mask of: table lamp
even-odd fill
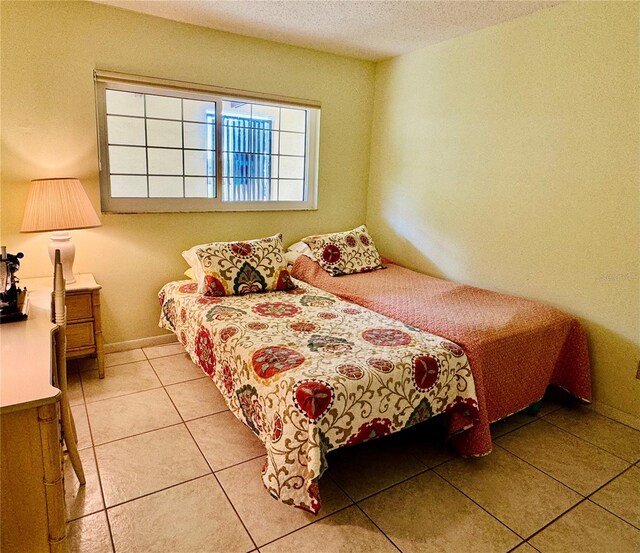
[[[21,232],[39,232],[54,231],[51,235],[51,241],[49,245],[49,255],[53,265],[56,248],[60,250],[63,273],[67,285],[76,281],[73,271],[73,264],[75,256],[75,248],[68,230],[98,227],[101,223],[80,181],[74,178],[32,179],[30,186],[22,224]]]

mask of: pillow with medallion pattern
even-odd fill
[[[371,237],[368,233],[366,226],[364,225],[349,231],[307,237],[301,240],[309,246],[316,260],[324,270],[333,276],[338,276],[371,271],[384,268],[381,258]]]
[[[253,240],[233,242],[216,242],[204,245],[196,246],[188,251],[192,252],[191,259],[197,263],[197,267],[198,293],[210,296],[228,296],[291,289],[295,287],[288,270],[282,243],[282,235],[278,234],[270,237]]]

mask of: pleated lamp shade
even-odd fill
[[[20,232],[40,232],[66,230],[97,227],[101,225],[99,218],[79,180],[74,178],[58,178],[54,179],[41,179],[31,181],[26,207]]]
[[[89,228],[101,226],[100,220],[79,180],[74,178],[36,179],[31,182],[21,229],[21,232],[40,232],[53,231],[48,249],[50,258],[54,264],[56,250],[60,251],[60,255],[63,268],[63,275],[68,285],[76,281],[73,271],[73,265],[75,257],[75,247],[68,230]]]

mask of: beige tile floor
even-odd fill
[[[461,459],[448,447],[437,419],[375,442],[329,453],[329,469],[320,482],[323,507],[318,517],[283,505],[268,496],[259,478],[264,448],[256,437],[229,412],[214,385],[192,363],[178,344],[107,354],[105,380],[99,380],[91,362],[82,361],[70,368],[70,390],[87,484],[80,488],[68,462],[64,468],[70,550],[74,552],[273,553],[294,551],[337,552],[556,552],[639,553],[640,545],[640,432],[585,408],[568,407],[550,399],[537,418],[519,414],[492,426],[494,453],[482,459]]]

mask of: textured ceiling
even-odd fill
[[[403,54],[441,41],[531,13],[561,3],[557,1],[509,0],[373,0],[105,0],[93,0],[99,3],[233,33],[370,60],[379,60]]]

